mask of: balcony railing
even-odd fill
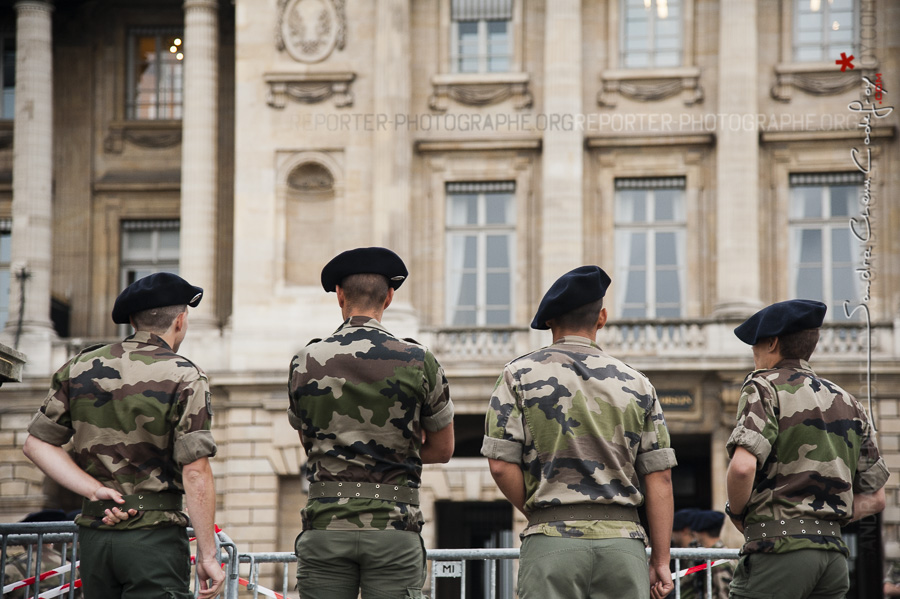
[[[733,331],[738,322],[725,322],[711,319],[679,320],[622,320],[608,323],[598,334],[597,341],[606,351],[618,357],[641,356],[658,356],[687,359],[732,357],[745,359],[748,355],[745,348],[735,342]],[[534,332],[524,327],[494,327],[470,328],[449,327],[445,328],[424,328],[421,337],[443,363],[504,363],[550,341],[546,336],[536,337]],[[895,343],[893,323],[873,323],[869,328],[863,323],[826,323],[822,328],[816,355],[842,357],[849,359],[864,359],[871,348],[872,357],[891,357]]]

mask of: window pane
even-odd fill
[[[822,268],[800,268],[797,277],[797,296],[806,299],[813,299],[820,300],[824,299],[823,291]]]
[[[485,315],[485,324],[491,326],[507,325],[511,322],[509,309],[487,309]]]
[[[791,218],[818,218],[822,216],[822,187],[797,186],[792,188],[790,214]]]
[[[487,238],[486,264],[488,268],[502,268],[507,269],[510,267],[509,244],[509,237],[506,235],[489,235]]]
[[[153,240],[152,238],[153,234],[152,231],[128,231],[124,237],[124,254],[123,258],[149,257],[152,251]]]
[[[462,275],[460,288],[456,303],[457,306],[475,306],[477,295],[477,286],[476,273],[472,272],[467,272]]]
[[[821,230],[815,230],[808,229],[801,230],[800,261],[801,264],[821,264],[822,260],[822,234]]]
[[[514,210],[513,195],[506,193],[485,193],[485,218],[487,224],[512,224],[514,221]]]
[[[683,216],[681,206],[682,194],[681,190],[669,189],[661,189],[655,191],[654,195],[655,207],[655,221],[683,221]]]
[[[617,192],[616,222],[619,223],[642,223],[647,221],[646,209],[647,191],[641,190],[622,190]]]
[[[797,61],[806,62],[819,61],[822,57],[822,50],[818,47],[802,47],[795,50],[795,58]]]
[[[680,299],[680,288],[678,272],[674,270],[661,270],[656,272],[656,300],[658,304],[678,304]]]
[[[852,266],[847,266],[843,267],[837,267],[832,270],[832,297],[834,302],[840,304],[847,299],[854,303],[857,299],[856,280],[857,280],[854,274],[854,270]],[[840,310],[840,314],[843,315],[843,310]]]
[[[674,232],[661,232],[656,235],[656,262],[657,266],[673,266],[677,265],[677,256],[676,236]]]
[[[846,217],[858,212],[857,205],[858,201],[859,187],[855,186],[830,186],[831,206],[831,217]]]
[[[626,288],[625,299],[626,304],[644,304],[646,301],[646,288],[645,271],[641,270],[632,270],[629,274]]]
[[[849,228],[832,229],[832,256],[834,263],[853,263],[851,236],[852,238],[852,234]]]
[[[635,232],[630,234],[630,250],[629,254],[630,258],[628,264],[630,266],[645,266],[647,261],[646,252],[646,233],[642,232]]]
[[[477,224],[477,206],[478,196],[474,194],[453,194],[449,196],[447,221],[450,226],[470,225]]]
[[[476,324],[476,313],[474,308],[462,309],[464,308],[459,308],[454,311],[452,326],[472,326]]]
[[[486,277],[486,302],[488,306],[506,306],[510,304],[510,277],[509,273],[489,273]]]

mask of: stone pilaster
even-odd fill
[[[191,321],[193,326],[207,329],[217,327],[218,321],[215,311],[216,301],[217,171],[218,63],[218,0],[185,0],[183,137],[182,154],[180,259],[180,273],[189,282],[204,289],[204,300],[192,314]]]
[[[12,227],[11,244],[11,273],[9,317],[3,336],[8,343],[29,356],[25,372],[35,374],[49,372],[50,345],[55,336],[50,318],[52,249],[53,113],[52,90],[53,73],[52,60],[52,3],[39,0],[23,0],[14,5],[17,16],[16,33],[16,71],[15,94]]]
[[[717,132],[716,186],[717,204],[717,230],[716,313],[721,316],[745,316],[759,308],[761,296],[759,224],[760,220],[759,143],[757,118],[758,108],[758,79],[757,0],[721,0],[719,13],[718,100],[718,113],[722,114]]]
[[[583,198],[583,136],[577,127],[567,131],[561,127],[547,129],[543,136],[541,232],[541,264],[540,287],[542,293],[563,273],[583,263],[583,232],[582,228]],[[581,0],[558,0],[545,13],[544,79],[544,112],[551,118],[572,119],[583,112]]]

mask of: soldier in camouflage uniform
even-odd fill
[[[712,583],[712,594],[707,596],[707,571],[705,570],[684,577],[684,584],[693,586],[693,592],[691,596],[703,599],[728,599],[730,584],[732,580],[735,566],[735,561],[729,561],[712,567],[711,571]],[[721,512],[709,510],[698,510],[692,516],[692,529],[696,537],[698,547],[717,549],[726,548],[720,537],[721,529],[726,516]],[[682,598],[688,598],[682,589]]]
[[[53,377],[51,391],[29,426],[24,451],[53,480],[86,498],[76,522],[80,527],[80,568],[84,592],[90,599],[123,598],[134,599],[167,597],[190,598],[190,552],[185,527],[192,524],[198,541],[197,572],[201,581],[200,597],[210,598],[218,594],[225,577],[216,557],[214,530],[215,494],[209,459],[217,452],[211,432],[210,396],[207,378],[194,364],[176,353],[187,332],[187,307],[198,305],[203,291],[171,273],[157,273],[134,282],[118,296],[112,314],[115,323],[131,323],[137,332],[120,343],[88,348],[69,361]],[[72,441],[73,458],[62,446]],[[190,522],[181,507],[185,495]]]
[[[530,521],[523,533],[517,592],[520,599],[664,597],[673,589],[669,564],[673,509],[670,469],[677,464],[655,389],[643,374],[605,353],[595,342],[597,331],[605,325],[607,316],[601,301],[611,280],[598,266],[582,266],[560,277],[544,296],[531,326],[536,329],[552,329],[553,344],[507,363],[496,384],[486,416],[486,432],[481,453],[489,459],[491,472],[501,491]],[[637,507],[645,503],[652,547],[649,573],[645,549],[648,536],[639,520]]]
[[[453,407],[443,369],[428,349],[414,342],[393,337],[379,321],[408,272],[399,256],[385,248],[357,248],[338,255],[322,270],[322,283],[326,292],[336,291],[344,322],[328,339],[311,341],[290,363],[288,421],[298,430],[308,457],[309,501],[302,513],[303,529],[296,542],[298,592],[302,599],[356,599],[360,590],[364,599],[421,598],[425,577],[425,554],[420,533],[424,522],[418,499],[423,463],[446,463],[453,453]]]
[[[731,460],[728,471],[726,512],[746,539],[730,590],[733,598],[777,597],[786,599],[821,598],[843,598],[849,588],[847,549],[839,527],[882,510],[885,502],[884,487],[889,473],[879,453],[866,412],[853,396],[830,381],[817,376],[808,362],[815,348],[827,307],[819,301],[792,300],[765,307],[734,330],[738,339],[752,346],[755,368],[743,383],[735,428],[726,444]]]

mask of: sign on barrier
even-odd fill
[[[433,563],[433,568],[434,576],[440,578],[461,578],[463,574],[463,561],[437,561]]]

